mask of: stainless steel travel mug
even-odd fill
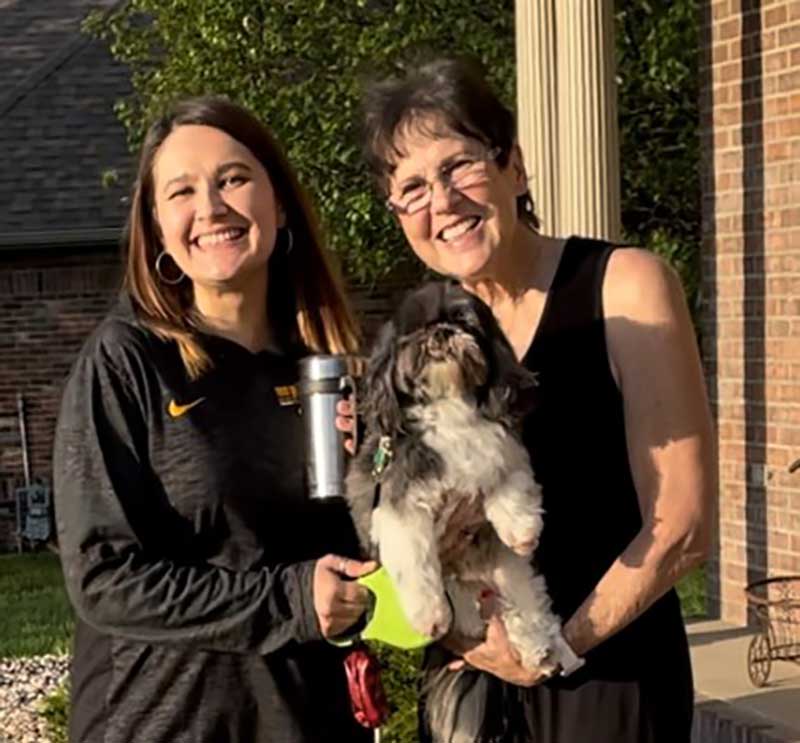
[[[299,395],[304,419],[308,482],[310,497],[319,499],[344,496],[345,452],[343,445],[343,434],[335,426],[337,402],[343,398],[345,389],[349,388],[352,392],[352,399],[355,403],[355,383],[349,374],[346,356],[336,355],[312,355],[300,361]]]

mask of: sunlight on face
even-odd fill
[[[398,220],[413,251],[430,268],[439,273],[462,279],[474,279],[488,270],[498,250],[512,239],[517,223],[516,197],[528,189],[523,170],[515,168],[512,163],[501,169],[489,156],[487,148],[480,142],[462,136],[433,121],[409,126],[399,132],[396,143],[401,154],[395,161],[396,168],[389,182],[390,200],[402,200],[410,189],[418,188],[420,183],[428,183],[432,189],[430,203],[423,209],[411,215],[398,214]],[[447,175],[453,168],[463,167],[462,163],[475,162],[484,157],[482,178],[467,179],[468,187],[446,186]]]
[[[283,213],[277,203],[271,181],[264,168],[247,147],[217,128],[199,125],[182,125],[173,130],[161,145],[154,161],[153,176],[156,216],[164,248],[196,287],[233,288],[262,274],[266,282],[267,262],[275,244],[277,230],[283,223]]]

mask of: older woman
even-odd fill
[[[221,99],[193,99],[181,103],[150,129],[143,146],[130,214],[125,289],[120,304],[86,342],[67,383],[58,425],[54,467],[59,539],[67,588],[78,617],[72,671],[71,741],[86,743],[334,743],[370,739],[351,714],[341,653],[323,639],[343,633],[363,614],[366,591],[351,580],[375,567],[346,557],[358,549],[344,504],[320,505],[305,495],[301,418],[290,391],[297,378],[297,358],[310,351],[347,352],[355,348],[356,332],[339,284],[325,258],[312,211],[272,136],[251,114]]]
[[[372,86],[365,99],[365,156],[412,250],[429,269],[458,281],[489,304],[522,363],[537,373],[542,404],[525,421],[524,436],[544,498],[545,526],[535,559],[546,580],[568,644],[582,659],[553,677],[519,664],[497,619],[490,622],[486,641],[474,648],[457,648],[461,661],[430,654],[427,666],[464,664],[497,677],[503,713],[485,721],[481,740],[581,743],[688,742],[693,701],[689,651],[673,584],[706,556],[716,471],[710,417],[693,330],[678,278],[663,261],[649,252],[576,237],[553,238],[540,235],[512,117],[473,65],[453,59],[438,59]]]

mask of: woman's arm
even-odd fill
[[[609,361],[623,397],[628,454],[644,526],[565,625],[564,635],[575,651],[581,655],[629,624],[706,556],[711,537],[712,515],[717,485],[716,455],[710,412],[693,328],[678,276],[656,256],[644,250],[616,250],[609,259],[603,291]]]
[[[342,580],[343,572],[354,578],[363,571],[363,563],[329,556],[319,560],[237,572],[192,559],[194,535],[185,531],[172,515],[160,484],[147,463],[147,426],[129,379],[104,353],[84,354],[76,365],[65,389],[57,431],[54,458],[54,488],[61,555],[68,592],[79,617],[100,630],[146,642],[191,643],[201,648],[231,652],[271,653],[292,641],[305,642],[340,633],[360,616],[366,601],[362,586]]]
[[[643,520],[642,529],[606,572],[598,584],[564,626],[564,637],[580,656],[616,633],[636,618],[705,557],[709,546],[717,471],[711,419],[692,325],[678,277],[658,258],[645,250],[614,250],[609,260],[603,290],[609,362],[623,397],[628,454]],[[522,669],[500,626],[492,629],[486,642],[463,654],[465,661],[518,685],[532,685],[542,680],[542,674]]]

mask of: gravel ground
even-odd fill
[[[50,655],[21,659],[0,659],[0,743],[50,743],[44,720],[38,714],[37,710],[44,698],[55,690],[58,685],[66,679],[69,661],[67,656]]]

